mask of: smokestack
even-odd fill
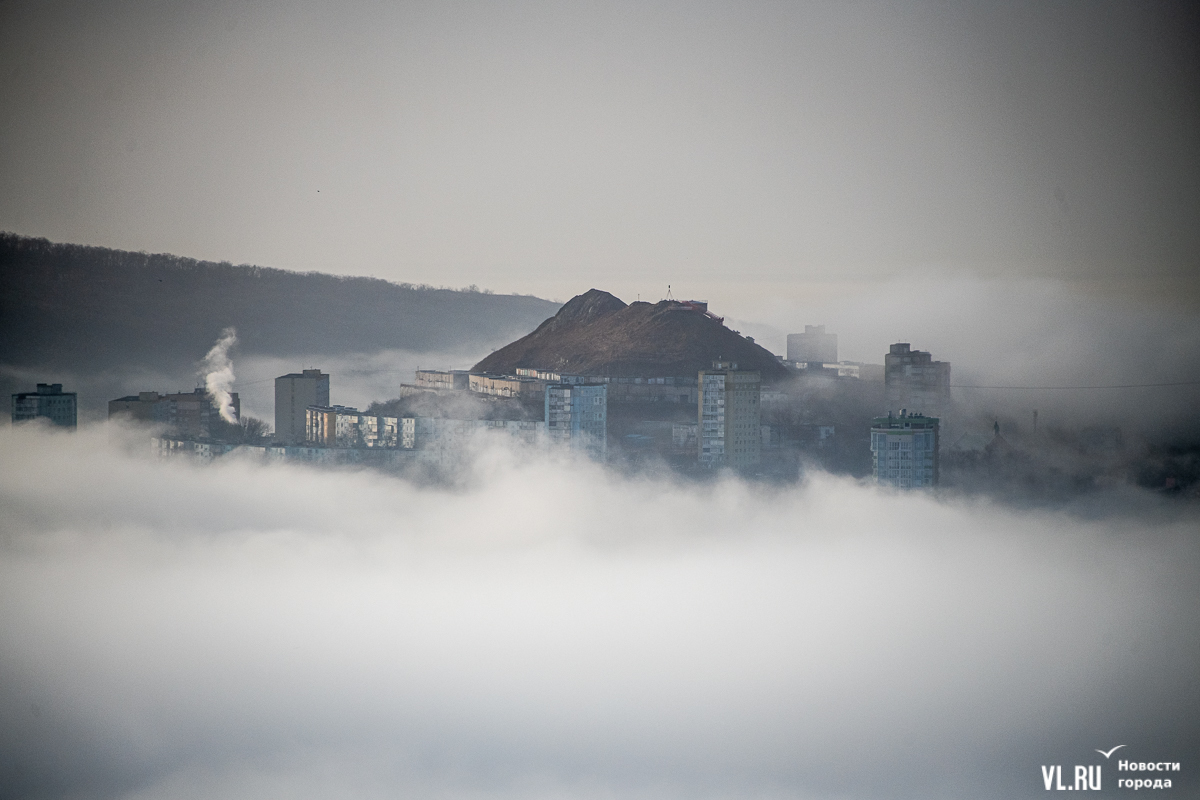
[[[219,411],[221,418],[227,422],[236,424],[238,420],[233,407],[231,391],[235,376],[227,353],[237,340],[235,328],[229,327],[222,332],[221,337],[206,355],[203,363],[205,387],[211,398],[214,407]]]

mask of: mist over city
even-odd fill
[[[1185,3],[603,4],[7,3],[0,6],[0,324],[0,390],[11,397],[11,424],[0,430],[0,798],[311,798],[1035,798],[1055,790],[1196,797],[1200,717],[1200,15]]]

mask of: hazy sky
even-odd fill
[[[597,285],[630,300],[663,297],[670,282],[678,295],[702,296],[749,320],[760,302],[803,303],[815,292],[857,292],[883,278],[1049,278],[1091,288],[1095,280],[1194,299],[1200,238],[1200,25],[1187,4],[1075,2],[931,3],[296,3],[6,2],[0,15],[0,229],[59,240],[290,268],[531,293],[562,299]]]

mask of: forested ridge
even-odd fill
[[[384,280],[202,261],[166,254],[151,254],[68,244],[0,232],[0,364],[95,370],[107,364],[168,365],[201,357],[225,327],[235,326],[242,351],[284,356],[306,354],[327,355],[395,349],[425,352],[488,346],[520,336],[556,312],[559,304],[533,297],[392,283]]]

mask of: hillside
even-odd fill
[[[486,348],[514,337],[557,309],[558,304],[532,297],[418,287],[381,280],[198,261],[165,254],[147,254],[52,242],[0,233],[0,365],[95,371],[131,364],[165,368],[194,362],[227,326],[236,326],[242,352],[280,356],[329,355],[397,349],[420,352]]]
[[[765,381],[784,379],[788,373],[771,352],[725,327],[719,320],[677,301],[625,303],[607,292],[594,289],[571,300],[530,334],[494,352],[474,366],[475,371],[509,374],[522,367],[618,377],[690,376],[710,367],[716,359],[736,361],[741,369],[760,370]]]

